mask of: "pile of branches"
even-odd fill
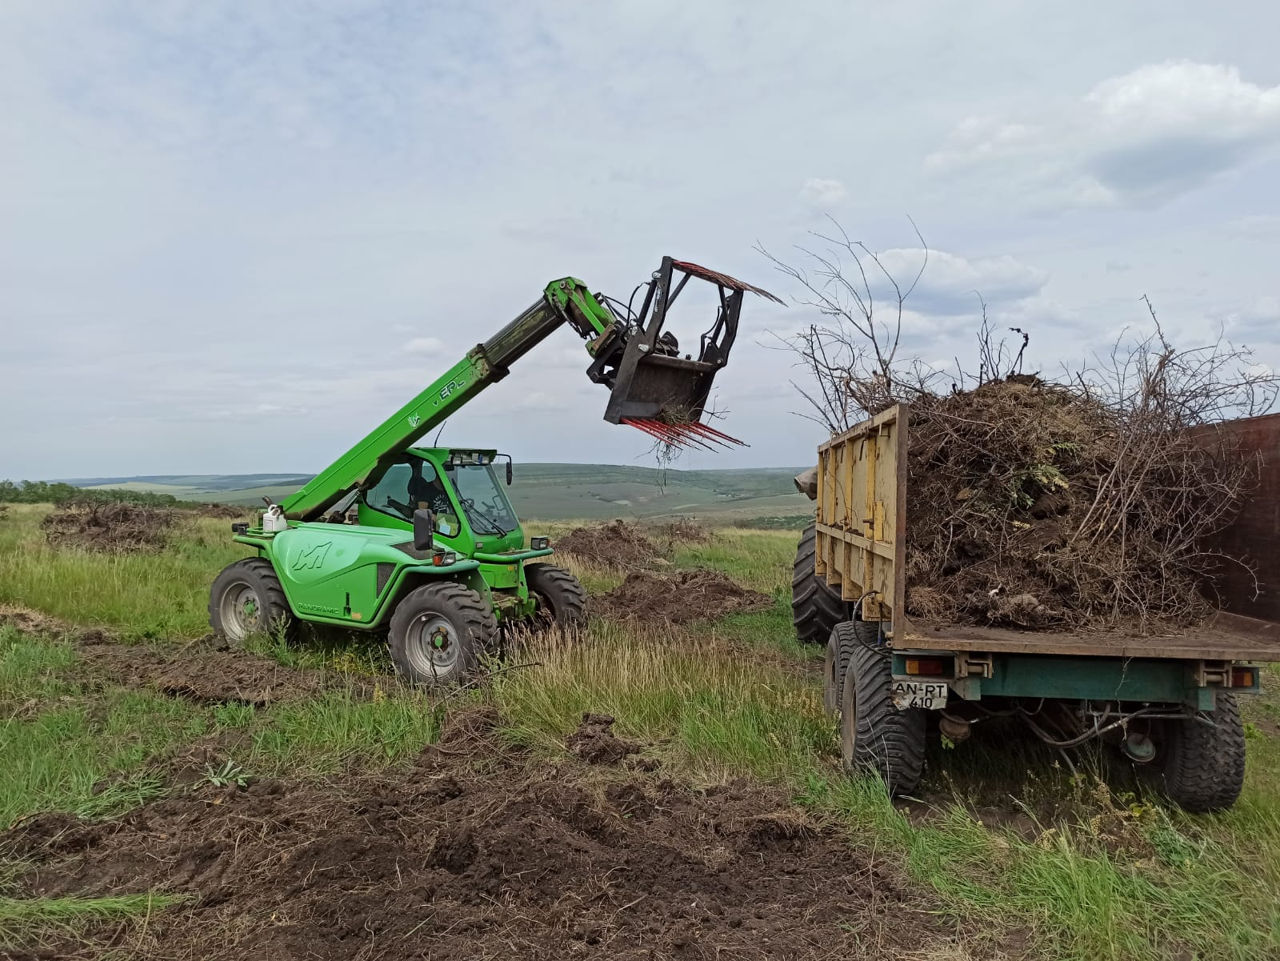
[[[169,510],[124,503],[103,503],[93,500],[66,505],[48,514],[41,524],[49,544],[55,547],[69,547],[104,553],[129,553],[162,549],[167,542],[167,533],[175,519],[175,513]]]
[[[1277,398],[1277,376],[1224,339],[1185,350],[1170,343],[1149,303],[1150,334],[1123,337],[1106,356],[1053,378],[1022,372],[1029,335],[1014,328],[1013,348],[995,335],[983,304],[976,371],[936,372],[899,356],[904,302],[912,287],[896,283],[872,251],[842,235],[825,237],[831,252],[810,255],[813,272],[774,263],[801,283],[827,319],[790,340],[811,377],[801,388],[817,419],[835,434],[898,402],[910,402],[906,572],[908,614],[931,621],[1039,629],[1152,631],[1190,625],[1210,613],[1214,571],[1242,561],[1205,549],[1213,535],[1230,524],[1257,477],[1258,466],[1217,433],[1216,421],[1266,412]],[[878,317],[872,295],[878,271],[891,306]]]

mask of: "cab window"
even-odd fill
[[[431,463],[416,457],[407,457],[389,466],[381,478],[364,492],[364,501],[370,508],[406,521],[412,521],[414,512],[419,509],[429,509],[438,513],[452,512],[452,508],[442,483]]]

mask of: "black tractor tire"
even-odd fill
[[[816,521],[806,527],[800,539],[793,568],[792,591],[792,605],[793,623],[798,639],[806,643],[825,643],[836,625],[850,617],[849,605],[816,574],[815,564],[816,548]]]
[[[259,633],[274,637],[282,635],[287,642],[295,639],[298,623],[293,616],[280,582],[270,562],[262,558],[247,558],[230,564],[215,579],[211,587],[208,611],[212,631],[234,645],[242,645],[252,634]]]
[[[898,710],[891,697],[892,671],[887,649],[862,643],[857,634],[876,629],[878,625],[862,622],[850,622],[862,630],[841,632],[847,657],[839,704],[842,762],[850,773],[871,771],[879,774],[892,796],[911,794],[918,786],[923,775],[926,740],[926,713],[917,709]]]
[[[829,635],[824,663],[824,705],[829,714],[835,716],[839,714],[844,679],[853,650],[861,644],[877,645],[879,638],[878,624],[856,619],[838,622]]]
[[[427,687],[442,687],[462,681],[474,672],[481,654],[492,647],[498,632],[494,611],[477,592],[451,581],[440,581],[415,588],[400,600],[392,614],[388,635],[388,649],[398,675],[411,683]]]
[[[587,595],[578,579],[567,570],[548,563],[530,563],[525,565],[525,575],[529,591],[538,601],[539,610],[535,616],[535,621],[544,627],[554,626],[566,631],[576,631],[585,626],[587,617]]]
[[[1229,809],[1238,798],[1243,786],[1245,770],[1245,734],[1237,703],[1231,694],[1220,691],[1216,693],[1216,709],[1204,719],[1192,718],[1164,721],[1165,748],[1162,775],[1164,793],[1183,809],[1193,813],[1208,813]]]

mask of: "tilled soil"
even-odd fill
[[[327,687],[326,676],[319,671],[286,667],[271,659],[242,650],[228,647],[225,642],[210,637],[184,645],[122,644],[100,631],[92,630],[80,635],[78,653],[82,666],[91,676],[130,688],[150,688],[169,695],[203,703],[240,703],[260,706],[317,693]]]
[[[409,772],[318,782],[261,781],[241,790],[210,787],[148,805],[109,823],[88,823],[63,815],[38,815],[0,837],[0,855],[25,859],[32,867],[20,881],[22,896],[86,895],[161,890],[192,896],[190,904],[155,913],[145,925],[90,931],[90,943],[51,946],[35,958],[101,957],[111,949],[135,958],[218,959],[534,959],[871,958],[971,957],[928,903],[908,889],[891,863],[851,848],[845,839],[815,824],[774,790],[740,783],[698,794],[653,775],[601,771],[571,759],[549,767],[497,746],[486,716],[466,716],[461,728],[450,728],[440,746],[426,749]]]
[[[556,550],[603,565],[626,570],[649,567],[662,561],[661,552],[649,537],[636,526],[621,520],[616,520],[600,526],[576,528],[554,543]]]
[[[710,569],[697,569],[665,575],[647,572],[635,572],[628,575],[621,585],[601,597],[596,603],[597,610],[614,619],[683,625],[699,620],[768,609],[774,603],[770,597],[737,584],[721,572]]]

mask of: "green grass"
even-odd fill
[[[1233,810],[1214,816],[1190,816],[1119,786],[1099,787],[1096,766],[1076,758],[1077,773],[1035,743],[992,731],[948,750],[931,749],[926,804],[895,808],[875,782],[840,774],[835,726],[822,712],[814,662],[822,652],[796,643],[789,623],[789,577],[795,534],[720,528],[708,544],[677,544],[670,557],[675,567],[713,566],[775,599],[769,610],[696,624],[688,631],[638,629],[595,620],[588,640],[541,639],[514,656],[533,667],[498,674],[485,695],[502,711],[508,737],[548,756],[558,756],[584,710],[614,714],[618,735],[640,741],[668,773],[704,784],[748,775],[790,787],[801,803],[897,864],[955,914],[979,928],[1019,927],[1030,933],[1031,956],[1068,961],[1179,961],[1203,958],[1256,961],[1280,956],[1280,673],[1267,671],[1263,697],[1247,700],[1249,769],[1244,794]],[[434,700],[391,681],[384,652],[367,641],[332,632],[300,647],[260,638],[253,649],[290,666],[326,668],[349,676],[351,687],[261,709],[235,705],[200,707],[138,691],[83,688],[75,679],[75,649],[57,639],[29,637],[0,629],[0,804],[0,821],[50,807],[104,817],[165,790],[152,762],[206,732],[225,737],[227,755],[212,766],[256,776],[336,775],[352,767],[402,762],[438,738],[445,710],[465,699]],[[81,625],[105,625],[134,637],[181,638],[204,633],[207,584],[235,556],[218,521],[198,522],[177,534],[168,552],[146,558],[111,558],[49,550],[38,533],[39,510],[22,508],[0,523],[0,602],[23,604]],[[617,585],[622,573],[562,558],[596,594]],[[4,906],[0,922],[28,931],[57,923],[53,915],[13,915],[5,922]],[[571,524],[528,524],[559,537]]]
[[[8,711],[0,728],[0,826],[7,826],[23,816],[44,810],[66,811],[88,818],[107,817],[158,796],[164,791],[164,781],[145,767],[178,745],[190,742],[207,728],[201,710],[186,702],[147,692],[120,689],[86,692],[73,682],[54,679],[44,670],[51,665],[69,666],[68,647],[0,628],[0,694],[4,705],[21,705]]]
[[[442,713],[438,705],[421,693],[392,684],[390,694],[377,688],[370,699],[345,691],[331,692],[312,699],[282,705],[272,710],[264,725],[255,732],[248,767],[251,773],[303,773],[317,776],[336,772],[354,761],[366,766],[395,762],[418,753],[438,738]]]
[[[22,605],[79,625],[107,627],[123,635],[138,638],[192,638],[208,632],[208,593],[210,581],[222,567],[247,554],[246,548],[230,540],[225,521],[196,517],[184,522],[173,537],[169,551],[118,555],[50,548],[38,524],[49,508],[36,505],[12,505],[7,517],[0,519],[0,604]]]
[[[23,899],[0,897],[0,945],[14,946],[51,937],[76,938],[88,926],[96,923],[143,920],[154,912],[186,900],[183,896],[153,893],[142,893],[97,897],[66,897]]]

